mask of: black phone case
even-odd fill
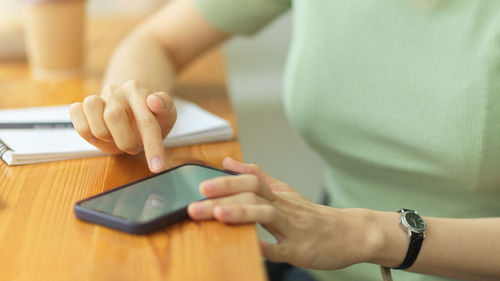
[[[103,195],[138,183],[158,176],[187,165],[194,165],[222,172],[231,175],[238,175],[238,173],[226,170],[219,169],[196,163],[186,163],[181,165],[180,165],[150,176],[134,181],[88,198],[79,201],[74,204],[74,212],[76,217],[82,220],[90,222],[118,230],[133,234],[146,234],[165,228],[165,227],[189,218],[186,206],[176,210],[150,221],[140,223],[127,220],[110,214],[87,208],[81,206],[82,203],[86,201]]]

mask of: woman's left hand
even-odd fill
[[[364,238],[358,226],[363,226],[359,216],[354,215],[348,210],[337,209],[313,203],[292,188],[288,185],[271,177],[255,165],[241,163],[227,157],[223,163],[224,168],[242,174],[235,176],[221,177],[205,181],[200,184],[200,191],[209,199],[192,203],[187,210],[192,219],[197,220],[217,219],[222,222],[231,224],[254,223],[259,223],[273,235],[277,241],[276,245],[260,241],[263,254],[267,259],[277,262],[286,262],[303,267],[317,269],[338,269],[363,261],[364,253]]]

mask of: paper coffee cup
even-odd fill
[[[83,69],[85,10],[85,0],[24,0],[25,8],[25,31],[27,51],[32,77],[37,80],[62,80],[80,77]]]

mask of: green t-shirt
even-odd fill
[[[333,206],[341,208],[356,207],[390,211],[395,211],[403,207],[417,210],[425,216],[454,217],[483,217],[500,216],[500,1],[464,0],[352,0],[348,1],[332,0],[197,0],[198,6],[206,18],[218,29],[231,33],[253,34],[281,13],[293,8],[293,37],[286,67],[285,89],[285,102],[289,120],[311,147],[320,155],[327,165],[325,184]],[[338,271],[314,271],[319,280],[381,280],[377,265],[362,264]],[[396,280],[447,280],[442,278],[401,272],[394,273]]]

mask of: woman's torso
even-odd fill
[[[425,216],[458,217],[500,216],[500,1],[398,0],[385,1],[373,0],[297,0],[293,2],[294,22],[294,37],[287,67],[285,103],[290,120],[305,139],[321,156],[327,164],[326,186],[333,206],[345,208],[356,207],[395,211],[402,207],[415,209]],[[361,275],[351,274],[351,280],[361,280]],[[422,277],[399,277],[406,281]],[[372,276],[376,272],[368,270],[366,274]],[[377,273],[373,280],[380,280]]]

